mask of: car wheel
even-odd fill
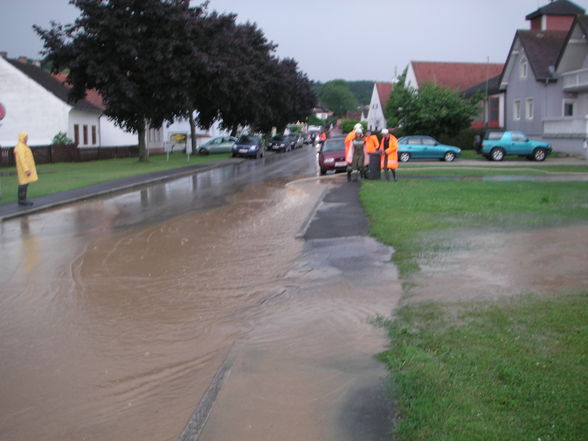
[[[451,162],[455,160],[456,156],[457,155],[453,152],[446,152],[443,159],[444,159],[445,162]]]
[[[501,161],[504,159],[505,153],[503,149],[501,148],[494,148],[490,153],[491,159],[494,161]]]
[[[322,175],[326,175],[326,170],[321,168],[320,170],[320,174]]]
[[[543,161],[545,160],[547,155],[545,149],[542,148],[538,148],[533,151],[533,159],[536,161]]]
[[[400,162],[408,162],[410,159],[410,154],[406,152],[402,152],[401,154],[400,152],[399,158]]]
[[[236,153],[232,153],[232,157],[234,158],[238,156],[237,155]]]
[[[209,151],[208,150],[204,148],[200,148],[198,152],[201,155],[208,155],[209,153]]]

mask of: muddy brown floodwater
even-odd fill
[[[3,223],[2,255],[8,257],[0,270],[0,440],[94,440],[156,441],[177,440],[218,368],[229,353],[235,354],[235,363],[203,436],[207,439],[347,439],[354,430],[344,423],[357,419],[357,396],[364,398],[379,388],[383,367],[372,358],[384,345],[383,335],[368,322],[376,314],[388,314],[401,294],[392,265],[386,264],[392,251],[367,238],[307,243],[295,237],[327,185],[315,179],[286,184],[282,181],[248,185],[216,208],[185,213],[177,217],[114,229],[113,224],[127,205],[100,200]],[[343,264],[358,253],[376,269],[365,278]],[[72,225],[87,225],[84,235],[68,227]],[[352,439],[370,439],[357,434]],[[211,435],[223,429],[223,436]]]

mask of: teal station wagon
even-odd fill
[[[487,131],[480,146],[479,152],[489,160],[499,161],[503,160],[506,155],[516,155],[525,157],[537,161],[543,161],[553,151],[549,143],[529,139],[525,134],[519,131]]]

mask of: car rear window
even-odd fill
[[[341,150],[345,150],[345,148],[344,139],[333,139],[331,140],[326,140],[323,146],[322,151],[330,151]]]
[[[486,133],[484,139],[491,140],[499,140],[502,138],[503,134],[503,132],[502,132],[491,131]]]

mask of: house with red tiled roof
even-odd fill
[[[430,83],[443,86],[460,92],[476,85],[488,79],[501,74],[504,64],[502,63],[472,63],[450,62],[437,62],[411,61],[407,70],[405,85],[418,89],[423,83]]]
[[[100,147],[115,147],[135,145],[139,142],[137,133],[128,131],[116,125],[113,120],[102,113],[99,120],[99,129]],[[163,129],[148,128],[146,132],[146,145],[148,149],[158,149],[162,148],[163,142]],[[100,93],[96,89],[86,90],[85,100],[91,103],[103,112],[106,110],[106,106]],[[69,89],[70,87],[66,82],[67,78],[67,74],[63,73],[59,73],[52,76]],[[75,127],[72,138],[76,144],[81,145],[82,135],[79,129]]]
[[[74,131],[78,130],[80,146],[94,147],[100,145],[99,120],[102,110],[85,99],[72,103],[68,101],[69,89],[56,79],[26,58],[8,59],[4,52],[0,58],[0,99],[6,115],[0,123],[0,146],[14,146],[19,132],[26,131],[29,135],[29,145],[34,146],[51,144],[53,137],[61,131],[73,139]]]
[[[381,82],[376,82],[374,85],[367,118],[368,129],[375,131],[383,129],[387,126],[386,118],[384,114],[386,104],[393,89],[393,83]]]

